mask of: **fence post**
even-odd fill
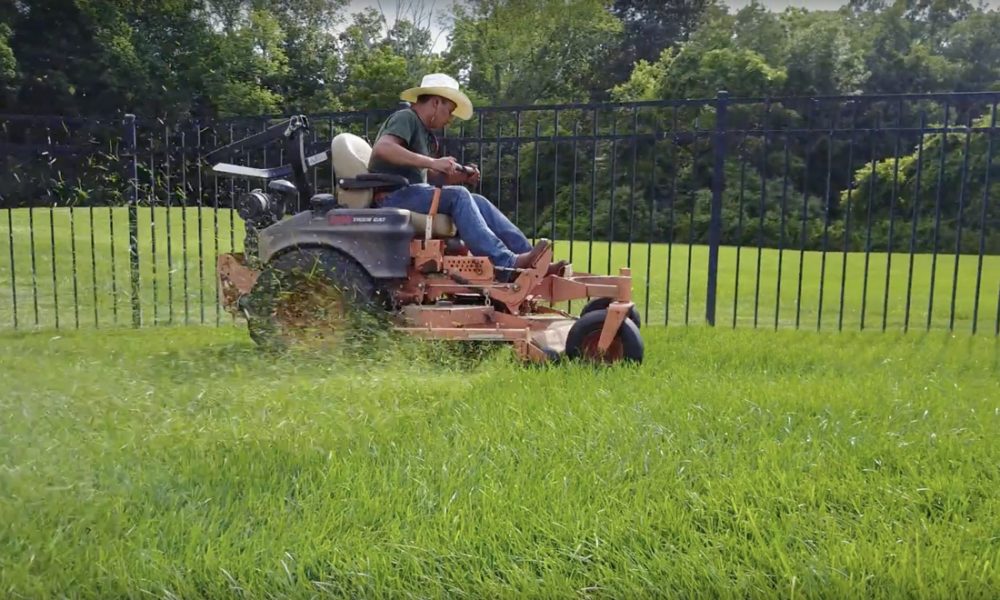
[[[709,229],[709,250],[706,304],[706,320],[709,325],[714,326],[716,318],[716,299],[718,276],[718,263],[719,247],[721,239],[722,195],[725,185],[725,176],[724,171],[726,147],[726,117],[728,105],[728,92],[723,90],[718,92],[716,104],[716,124],[713,139],[714,161],[712,183],[711,215]]]
[[[121,155],[127,160],[126,171],[129,189],[128,206],[129,234],[129,246],[132,316],[133,327],[140,328],[141,322],[140,287],[139,282],[140,273],[139,264],[137,210],[138,198],[138,168],[136,118],[135,114],[126,114],[124,121],[124,151]]]

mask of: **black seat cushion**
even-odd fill
[[[393,190],[408,186],[410,181],[401,175],[378,173],[363,173],[353,178],[342,178],[338,179],[338,185],[346,190],[371,189],[380,189]]]

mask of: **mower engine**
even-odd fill
[[[237,214],[244,220],[246,233],[244,243],[244,250],[248,264],[257,269],[259,232],[264,229],[282,220],[286,214],[288,204],[298,193],[294,185],[285,180],[275,180],[268,183],[268,190],[275,193],[267,193],[260,189],[255,189],[240,196],[237,205]]]

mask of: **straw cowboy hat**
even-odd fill
[[[457,108],[452,112],[454,116],[463,120],[469,120],[473,113],[472,101],[459,89],[459,84],[454,78],[442,73],[432,73],[424,76],[419,87],[410,88],[402,92],[400,98],[405,101],[414,103],[420,95],[427,94],[441,96],[455,103]]]

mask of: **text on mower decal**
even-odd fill
[[[332,225],[374,224],[381,224],[387,222],[387,217],[383,216],[340,215],[329,215],[328,222]]]

